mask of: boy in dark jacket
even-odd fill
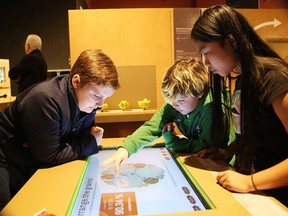
[[[36,86],[26,89],[23,93],[19,94],[14,102],[8,107],[0,113],[0,210],[3,208],[39,167],[49,167],[61,164],[97,153],[103,134],[103,129],[94,125],[94,117],[97,109],[101,107],[105,99],[113,94],[115,90],[119,88],[118,75],[114,64],[111,59],[100,50],[86,50],[79,56],[71,70],[71,74],[56,77],[48,81],[43,82]]]

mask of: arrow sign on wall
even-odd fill
[[[274,21],[266,22],[260,24],[254,27],[254,29],[255,31],[260,28],[270,25],[274,25],[274,28],[280,25],[282,23],[280,21],[274,18]]]

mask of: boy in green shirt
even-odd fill
[[[103,168],[114,162],[117,173],[120,167],[124,165],[129,156],[143,147],[148,145],[157,139],[163,136],[167,147],[175,152],[188,153],[196,153],[205,148],[211,147],[212,107],[211,94],[209,90],[209,72],[200,59],[194,58],[178,60],[167,72],[162,81],[162,93],[166,102],[154,116],[140,127],[131,135],[125,139],[121,147],[108,159],[101,164]],[[178,129],[184,136],[180,137],[173,132],[173,123],[176,124]]]

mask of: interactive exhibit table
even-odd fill
[[[46,215],[61,216],[118,215],[151,215],[198,216],[249,215],[271,215],[288,216],[288,209],[273,198],[256,194],[242,194],[232,193],[218,185],[214,175],[228,168],[226,163],[208,160],[202,161],[194,155],[176,155],[161,145],[163,141],[159,140],[154,147],[147,147],[130,156],[125,165],[121,168],[119,173],[115,173],[113,164],[103,169],[99,167],[100,163],[112,155],[125,138],[104,138],[102,142],[103,148],[98,153],[84,160],[77,160],[57,166],[38,170],[4,208],[0,213],[0,216],[41,216]]]
[[[98,165],[110,157],[115,151],[115,149],[104,149],[89,158],[82,176],[69,208],[67,215],[77,216],[81,215],[139,215],[166,214],[199,211],[214,208],[213,204],[195,180],[189,173],[175,155],[169,151],[166,147],[149,147],[143,149],[130,157],[128,162],[120,169],[119,173],[115,173],[114,165],[103,169]]]

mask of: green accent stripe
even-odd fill
[[[77,197],[81,186],[85,175],[86,173],[87,168],[91,158],[91,157],[90,155],[87,159],[81,175],[75,190],[73,196],[71,200],[67,211],[65,215],[68,216],[70,216],[74,207],[75,201]]]

